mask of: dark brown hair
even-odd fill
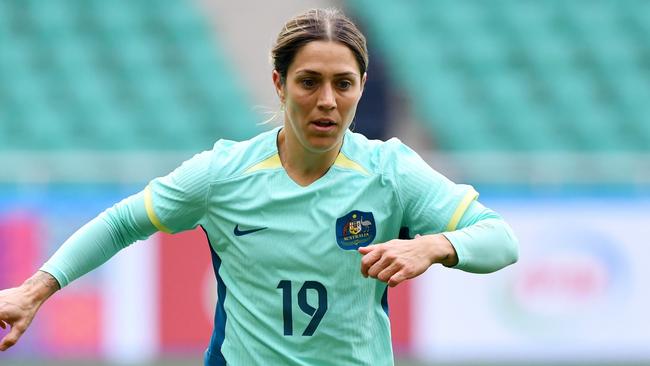
[[[361,77],[366,72],[368,64],[368,53],[366,45],[366,39],[353,22],[337,9],[312,9],[304,13],[296,16],[285,23],[271,51],[271,59],[275,70],[280,74],[282,83],[285,82],[288,69],[299,49],[311,41],[323,40],[340,42],[350,49],[357,61]]]

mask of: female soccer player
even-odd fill
[[[470,272],[492,272],[517,261],[518,244],[507,224],[496,214],[476,201],[477,193],[471,186],[454,184],[428,166],[417,154],[396,139],[375,142],[348,130],[363,92],[368,61],[365,38],[351,21],[336,10],[311,10],[286,22],[272,50],[273,71],[272,79],[284,112],[284,125],[242,142],[218,140],[213,149],[194,156],[169,175],[154,179],[143,191],[113,206],[76,232],[35,275],[19,287],[0,292],[0,325],[13,328],[0,343],[1,351],[16,343],[44,301],[60,288],[105,262],[121,249],[158,231],[175,233],[201,226],[210,242],[218,290],[214,332],[205,356],[205,365],[393,365],[387,302],[387,288],[419,275],[436,263]],[[415,235],[414,239],[397,239],[405,231]]]

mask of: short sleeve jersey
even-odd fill
[[[279,127],[242,142],[218,141],[212,150],[198,154],[167,176],[153,180],[144,192],[148,217],[159,230],[173,233],[201,226],[206,233],[211,247],[218,294],[213,335],[205,355],[205,365],[393,365],[386,283],[361,276],[359,247],[395,239],[403,228],[408,228],[411,235],[435,233],[453,230],[463,213],[477,194],[471,186],[455,184],[431,168],[413,151],[396,139],[385,142],[372,140],[347,130],[339,156],[326,174],[308,186],[300,186],[288,176],[281,163],[276,143]]]

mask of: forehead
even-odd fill
[[[352,51],[345,45],[339,42],[329,41],[312,41],[301,47],[296,54],[289,68],[288,73],[296,73],[307,70],[325,74],[354,73],[358,75],[360,73],[357,61]]]

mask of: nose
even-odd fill
[[[332,85],[326,82],[321,89],[320,87],[320,92],[318,97],[318,101],[317,105],[319,109],[324,110],[332,110],[336,108],[336,103],[335,94]]]

